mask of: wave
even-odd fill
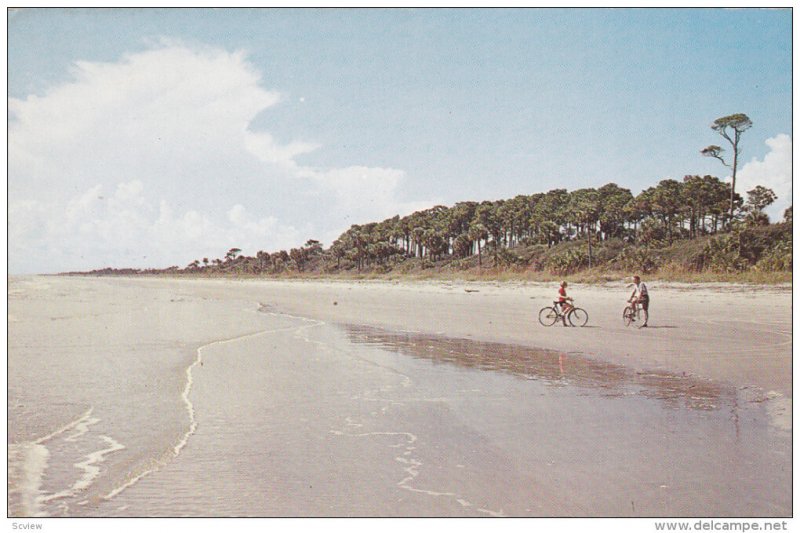
[[[16,515],[34,517],[41,516],[39,496],[40,496],[42,482],[49,458],[49,452],[46,446],[32,442],[17,444],[10,444],[8,448],[9,478],[9,516]],[[19,494],[19,513],[11,512],[12,502],[15,494]]]
[[[75,467],[83,471],[83,475],[68,489],[46,496],[42,496],[38,499],[40,503],[48,503],[55,500],[73,496],[89,488],[93,482],[99,475],[101,470],[97,465],[104,462],[106,455],[126,448],[125,446],[108,436],[103,435],[99,438],[109,446],[88,454],[85,460],[74,464]]]
[[[104,455],[118,449],[121,445],[109,437],[100,437],[115,442],[113,449],[106,449],[88,454],[86,462],[75,464],[76,467],[84,470],[84,475],[72,488],[53,494],[44,494],[41,489],[48,466],[51,454],[47,444],[73,430],[73,433],[63,438],[63,442],[75,442],[89,431],[89,426],[96,424],[100,420],[91,416],[94,408],[90,407],[86,412],[56,430],[33,441],[9,445],[9,480],[15,480],[16,488],[8,490],[11,494],[19,494],[19,507],[22,516],[40,517],[49,515],[43,509],[43,504],[53,500],[72,495],[88,487],[100,471],[94,464],[103,459]]]

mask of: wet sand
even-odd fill
[[[619,317],[627,292],[623,287],[573,287],[572,293],[590,315],[589,328],[542,327],[535,322],[536,311],[549,300],[550,288],[534,285],[345,283],[56,278],[48,281],[63,294],[84,294],[92,288],[101,301],[125,298],[127,327],[142,334],[137,342],[118,335],[104,350],[152,350],[147,328],[157,316],[160,348],[174,347],[175,382],[164,389],[163,411],[182,422],[158,439],[164,460],[133,481],[136,430],[119,422],[91,426],[124,448],[105,452],[97,475],[98,497],[80,494],[74,506],[61,502],[67,516],[771,516],[791,516],[791,292],[659,287],[652,283],[651,329],[626,329]],[[82,323],[101,330],[76,336],[103,339],[104,314]],[[725,308],[725,320],[704,317],[710,301]],[[11,364],[24,356],[21,342],[10,347]],[[41,440],[43,428],[25,428],[24,438]],[[96,406],[93,417],[112,418],[109,406]],[[46,442],[55,462],[58,448]],[[82,414],[88,404],[71,409]],[[777,307],[787,313],[766,312]]]
[[[664,370],[726,381],[739,386],[754,386],[790,398],[792,393],[791,353],[792,341],[792,289],[725,285],[695,286],[650,282],[651,301],[649,328],[624,327],[621,316],[630,291],[623,282],[601,286],[571,285],[569,293],[590,316],[585,328],[543,327],[537,321],[538,309],[553,302],[557,287],[540,284],[468,283],[402,283],[396,282],[332,283],[310,282],[255,282],[252,287],[265,288],[264,303],[280,310],[336,323],[372,325],[390,330],[398,330],[580,353],[637,370]]]

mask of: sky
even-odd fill
[[[699,150],[713,143],[731,149],[710,126],[716,117],[745,112],[754,124],[742,137],[737,193],[761,184],[774,190],[779,199],[767,211],[773,221],[780,219],[792,196],[792,12],[785,9],[525,9],[261,9],[51,8],[11,10],[8,15],[8,266],[10,274],[62,272],[110,267],[160,268],[222,257],[235,246],[248,255],[298,247],[311,238],[328,245],[348,227],[461,201],[496,200],[562,188],[598,187],[613,182],[636,193],[665,179],[710,174],[727,180],[731,171],[715,159],[702,157]]]

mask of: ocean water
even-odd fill
[[[206,297],[195,297],[159,287],[144,291],[140,287],[94,280],[42,277],[10,279],[9,286],[8,394],[9,516],[92,516],[95,505],[147,473],[155,471],[179,454],[192,430],[191,410],[188,395],[191,386],[190,365],[196,360],[198,347],[214,340],[217,332],[237,336],[263,327],[262,319],[251,304],[242,301],[216,302]]]
[[[285,314],[266,305],[269,288],[219,284],[41,277],[11,279],[9,286],[9,517],[453,516],[791,516],[791,438],[785,405],[760,391],[668,373],[641,373],[573,354],[349,325],[338,325]]]

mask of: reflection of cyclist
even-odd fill
[[[649,295],[648,290],[644,282],[643,283],[638,275],[633,275],[634,289],[629,300],[634,306],[638,303],[645,312],[644,315],[644,323],[639,327],[647,327],[647,322],[649,314],[648,312],[649,304]]]
[[[566,288],[568,285],[566,281],[562,281],[559,288],[558,293],[559,296],[557,301],[561,308],[562,314],[562,321],[566,326],[566,316],[574,307],[571,303],[574,299],[568,296],[567,297]]]

